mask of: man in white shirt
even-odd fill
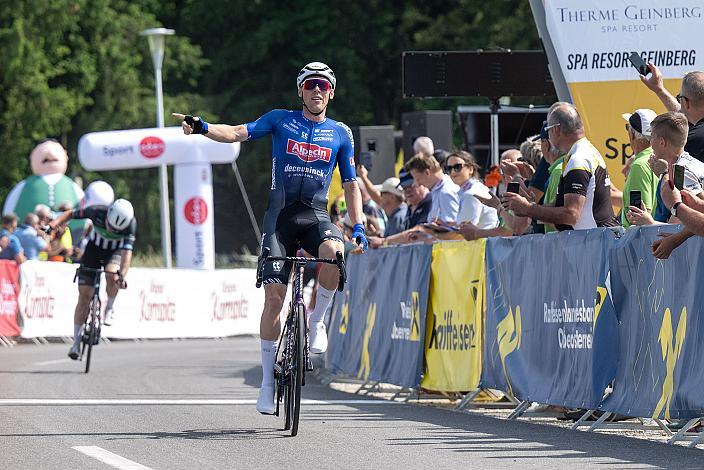
[[[406,163],[405,168],[412,176],[416,183],[424,186],[430,190],[432,199],[432,206],[428,216],[428,222],[434,222],[437,220],[444,222],[456,222],[459,212],[460,207],[459,194],[459,188],[448,176],[444,174],[441,167],[434,157],[423,154],[418,154]]]

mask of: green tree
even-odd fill
[[[47,137],[56,137],[66,146],[70,157],[70,174],[83,176],[84,180],[105,179],[113,184],[118,195],[132,199],[140,222],[140,246],[160,247],[157,171],[150,170],[92,173],[83,171],[77,161],[76,146],[81,135],[93,131],[155,126],[155,110],[153,70],[146,40],[138,35],[140,30],[161,25],[152,11],[159,7],[152,1],[139,2],[99,0],[34,0],[29,2],[15,2],[0,11],[0,56],[4,65],[0,69],[0,110],[5,118],[0,125],[0,139],[4,152],[4,163],[0,168],[0,198],[4,198],[11,187],[30,173],[27,156],[38,140]],[[164,69],[164,89],[177,92],[166,96],[169,103],[198,103],[202,98],[187,91],[195,89],[200,71],[205,63],[199,47],[192,44],[184,37],[170,38]]]
[[[300,108],[294,84],[295,77],[302,64],[319,59],[332,66],[338,78],[338,89],[329,111],[330,116],[352,126],[378,124],[399,124],[402,112],[419,109],[453,109],[457,104],[473,102],[469,100],[410,100],[401,98],[401,55],[404,50],[466,50],[497,47],[517,49],[537,49],[540,45],[527,0],[498,0],[489,4],[477,0],[433,1],[414,4],[398,1],[321,2],[260,0],[254,1],[229,0],[215,6],[201,2],[183,2],[178,15],[172,16],[178,28],[200,45],[210,63],[203,77],[203,90],[214,99],[215,107],[208,109],[226,123],[240,123],[252,120],[272,108]],[[219,251],[237,250],[245,243],[254,251],[252,231],[241,226],[247,215],[230,171],[215,173],[216,245]],[[263,142],[244,144],[238,161],[259,221],[265,211],[270,182],[270,145],[267,138]],[[195,112],[205,111],[189,107]]]
[[[190,0],[30,0],[23,2],[0,1],[0,113],[0,140],[4,153],[0,173],[0,198],[29,173],[27,156],[38,139],[50,136],[59,138],[68,148],[71,162],[69,173],[89,180],[101,178],[113,183],[118,193],[133,200],[140,223],[139,247],[160,248],[157,170],[92,173],[82,170],[76,159],[76,143],[82,134],[92,131],[154,126],[155,118],[153,71],[146,40],[137,34],[143,29],[162,26],[175,29],[178,35],[168,38],[163,73],[167,125],[178,124],[167,119],[171,111],[189,111],[216,122],[239,123],[251,121],[272,108],[300,108],[293,80],[303,63],[322,59],[334,68],[340,83],[329,115],[352,126],[376,124],[398,124],[402,112],[419,109],[451,109],[470,100],[407,100],[401,95],[401,53],[410,50],[465,50],[496,47],[536,50],[540,46],[527,0],[498,0],[488,3],[477,0],[431,1],[415,4],[398,1],[327,2],[256,0],[222,0],[214,3]],[[220,165],[214,170],[216,249],[220,252],[239,251],[244,244],[254,251],[257,243],[246,221],[248,217],[231,169]],[[259,221],[264,213],[270,185],[270,142],[245,143],[238,163]]]

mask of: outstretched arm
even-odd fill
[[[664,86],[662,74],[658,67],[651,63],[646,64],[651,72],[650,77],[640,75],[641,81],[652,91],[656,94],[668,111],[679,112],[681,109],[681,105],[676,99]]]
[[[203,134],[212,140],[223,143],[228,143],[241,142],[247,140],[248,136],[248,132],[245,125],[209,124],[205,123],[207,126],[207,133]],[[202,127],[204,122],[197,117],[193,117],[194,121],[194,126],[190,125],[187,121],[187,115],[176,113],[172,113],[173,117],[181,121],[181,124],[184,134],[188,135],[202,132],[194,132],[194,127],[198,130]],[[202,123],[198,124],[199,120]]]
[[[60,225],[64,224],[72,218],[72,216],[73,210],[68,210],[63,212],[57,217],[48,224],[51,228],[52,230],[56,227]]]

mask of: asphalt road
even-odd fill
[[[21,345],[0,351],[0,465],[3,469],[110,468],[138,469],[261,468],[420,468],[425,469],[458,468],[702,468],[704,459],[702,451],[609,435],[574,432],[551,426],[508,421],[429,407],[368,400],[328,389],[311,380],[304,389],[304,400],[299,436],[290,439],[281,429],[283,419],[258,415],[253,407],[260,379],[258,338],[239,338],[231,340],[124,342],[101,345],[96,349],[91,374],[82,374],[82,365],[66,359],[67,345]]]

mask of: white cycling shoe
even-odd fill
[[[115,309],[111,308],[105,310],[104,318],[103,323],[106,326],[111,326],[114,320],[114,310]]]
[[[72,345],[67,356],[73,360],[77,360],[79,356],[80,352],[80,343],[79,343]]]
[[[316,323],[311,323],[309,331],[309,338],[310,352],[315,354],[319,354],[324,353],[327,349],[328,345],[328,341],[326,329],[324,322],[314,322]]]
[[[267,415],[272,415],[275,413],[274,394],[274,384],[269,385],[263,385],[260,389],[258,399],[256,405],[256,409],[259,413]]]

